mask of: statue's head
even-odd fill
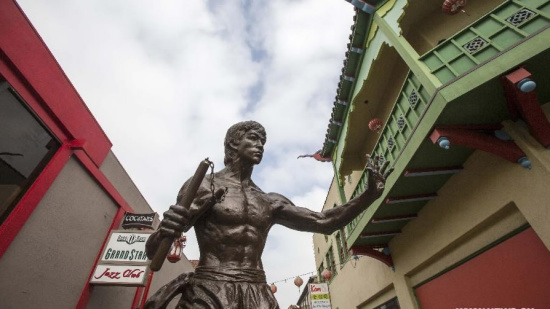
[[[224,143],[225,151],[224,164],[229,165],[237,159],[238,153],[237,149],[233,145],[239,145],[244,135],[249,131],[253,130],[260,135],[263,140],[263,144],[265,144],[266,138],[266,134],[265,129],[260,123],[253,121],[245,121],[234,124],[227,131]]]

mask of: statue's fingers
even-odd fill
[[[382,165],[379,170],[380,174],[384,174],[385,176],[384,170],[385,172],[387,168],[390,162],[391,161],[385,161]]]
[[[173,222],[168,223],[166,222],[162,222],[164,223],[160,225],[159,230],[162,236],[167,237],[179,237],[183,231],[183,227],[181,225],[173,223]]]
[[[394,167],[389,168],[386,172],[385,170],[384,176],[384,179],[387,179],[391,174],[394,170]]]
[[[379,162],[380,156],[378,155],[377,154],[374,158],[374,170],[376,170],[377,171],[379,167]]]
[[[374,168],[374,166],[372,158],[370,155],[371,154],[367,154],[366,156],[367,160],[367,170],[373,170]]]

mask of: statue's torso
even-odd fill
[[[215,183],[216,188],[227,187],[227,192],[223,201],[216,204],[202,216],[195,225],[195,230],[201,253],[200,262],[201,266],[245,268],[262,268],[261,257],[269,230],[273,223],[273,197],[265,193],[254,185],[243,185],[230,179],[216,178]]]

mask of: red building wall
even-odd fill
[[[527,229],[457,267],[415,289],[417,296],[422,309],[490,308],[550,308],[550,253],[531,227]]]

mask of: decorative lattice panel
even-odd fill
[[[474,54],[488,44],[489,43],[479,36],[476,37],[467,43],[462,46],[463,48],[471,54]]]
[[[466,28],[456,34],[422,56],[421,59],[441,82],[445,83],[470,70],[481,63],[491,58],[532,35],[550,24],[550,0],[509,0],[504,3]]]

